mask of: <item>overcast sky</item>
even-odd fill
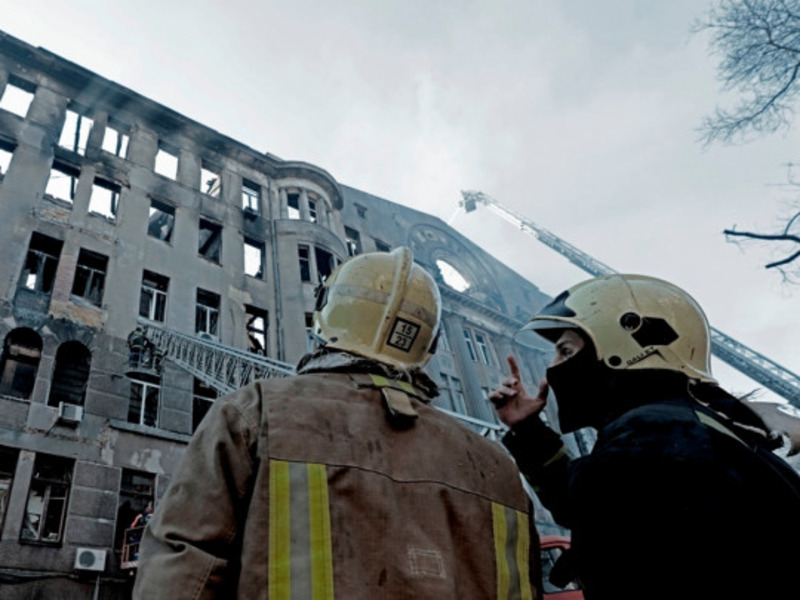
[[[31,0],[4,7],[0,28],[30,44],[41,46],[250,146],[287,159],[305,160],[326,169],[340,182],[438,216],[552,295],[587,276],[555,253],[487,211],[455,215],[461,189],[479,189],[618,270],[666,278],[689,290],[704,307],[714,326],[793,371],[800,373],[800,288],[782,285],[780,276],[762,268],[773,254],[756,246],[746,251],[724,241],[721,230],[734,224],[744,229],[772,229],[797,196],[785,187],[787,161],[800,161],[796,148],[800,125],[785,135],[765,137],[745,145],[701,147],[695,130],[704,115],[734,99],[722,96],[705,38],[688,32],[712,2],[696,0],[645,3],[638,0],[364,0],[169,1]],[[739,392],[755,385],[718,361],[713,367],[723,385]]]

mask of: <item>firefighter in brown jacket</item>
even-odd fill
[[[214,598],[271,599],[537,599],[538,544],[529,503],[513,463],[498,444],[488,441],[428,404],[437,390],[421,369],[431,355],[439,324],[440,300],[435,282],[413,259],[407,247],[390,252],[359,255],[340,266],[319,290],[313,329],[325,344],[299,362],[297,377],[256,382],[215,403],[190,442],[181,464],[144,535],[134,597],[142,600]]]

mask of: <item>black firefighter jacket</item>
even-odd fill
[[[627,411],[601,429],[591,454],[572,460],[564,451],[560,438],[535,415],[514,427],[504,440],[546,507],[551,510],[556,521],[572,530],[573,547],[569,563],[584,585],[586,600],[741,600],[800,599],[800,499],[797,476],[787,464],[767,450],[745,443],[714,413],[688,398],[676,398],[645,404]]]

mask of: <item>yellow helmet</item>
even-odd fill
[[[422,268],[414,263],[411,249],[399,247],[390,252],[377,252],[358,255],[340,265],[327,279],[318,292],[316,309],[313,318],[314,333],[324,340],[326,347],[344,350],[404,369],[424,366],[432,355],[440,318],[441,304],[438,287],[431,276]]]
[[[577,328],[584,332],[594,345],[599,359],[609,367],[616,370],[657,369],[681,372],[692,380],[716,383],[710,369],[710,327],[703,311],[694,299],[682,289],[665,281],[645,276],[612,274],[596,278],[577,284],[554,299],[524,327],[554,341],[564,328]]]

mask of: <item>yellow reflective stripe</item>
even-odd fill
[[[415,389],[413,385],[408,382],[399,380],[394,380],[375,374],[370,374],[370,377],[374,385],[378,387],[386,387],[398,389],[407,393],[415,396],[420,393]]]
[[[269,549],[268,553],[269,597],[274,600],[291,600],[291,579],[290,574],[291,562],[290,553],[291,547],[290,524],[289,464],[284,461],[272,461],[270,463]]]
[[[506,599],[508,597],[509,581],[510,577],[506,555],[506,545],[507,531],[505,513],[505,507],[495,503],[492,504],[495,551],[497,578],[497,596],[498,600]]]
[[[312,583],[312,600],[330,600],[334,598],[333,589],[333,571],[332,550],[327,475],[325,465],[319,464],[308,464],[309,521]]]
[[[532,600],[532,589],[530,583],[529,563],[530,557],[530,539],[529,518],[527,514],[521,512],[515,511],[517,515],[517,539],[516,558],[518,567],[520,584],[520,596],[521,600]]]
[[[497,583],[497,599],[502,600],[510,599],[519,600],[533,600],[533,591],[530,584],[529,571],[530,538],[528,515],[493,502],[492,507]]]

